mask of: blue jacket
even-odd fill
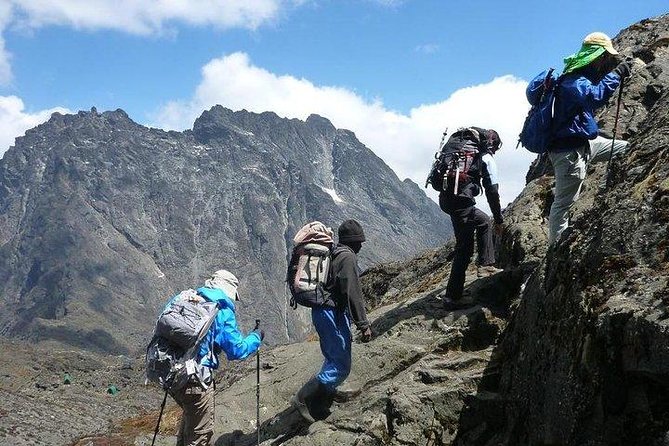
[[[563,76],[557,86],[555,98],[553,124],[553,139],[549,146],[551,151],[566,151],[580,147],[588,140],[595,139],[598,134],[598,126],[594,116],[594,111],[606,104],[609,99],[620,84],[620,77],[612,72],[603,77],[601,81],[595,84],[590,81],[584,72],[580,71],[579,73],[571,73]],[[542,82],[544,78],[534,79],[530,84],[529,89],[534,82]]]
[[[216,318],[202,342],[198,356],[199,364],[216,370],[219,365],[218,354],[223,351],[229,360],[235,360],[244,359],[257,351],[261,343],[260,335],[254,331],[245,337],[238,330],[235,314],[235,306],[233,300],[228,297],[222,289],[202,287],[196,291],[208,301],[217,302],[220,308]]]

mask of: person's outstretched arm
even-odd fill
[[[238,329],[235,314],[230,308],[224,308],[219,311],[216,322],[219,328],[216,335],[215,342],[217,348],[225,352],[228,360],[239,360],[244,359],[257,351],[261,343],[259,332],[253,331],[244,337]]]

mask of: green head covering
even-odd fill
[[[562,74],[566,74],[583,67],[589,64],[606,52],[606,50],[603,46],[590,44],[583,44],[579,52],[575,54],[571,55],[564,59],[565,66]]]

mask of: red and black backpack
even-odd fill
[[[435,155],[435,159],[427,181],[435,190],[458,195],[462,188],[472,182],[480,183],[482,163],[481,156],[486,152],[488,143],[485,130],[473,127],[459,129],[450,136],[448,140]]]

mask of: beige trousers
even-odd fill
[[[171,395],[183,411],[181,423],[177,437],[177,446],[210,446],[213,435],[214,419],[214,386],[212,385],[205,390],[198,386],[189,386]]]
[[[554,200],[550,210],[549,219],[549,233],[548,242],[549,246],[557,242],[562,234],[567,228],[569,224],[569,214],[572,207],[579,197],[582,185],[584,181],[586,173],[586,146],[577,149],[563,152],[549,152],[549,157],[554,168],[555,180]]]

